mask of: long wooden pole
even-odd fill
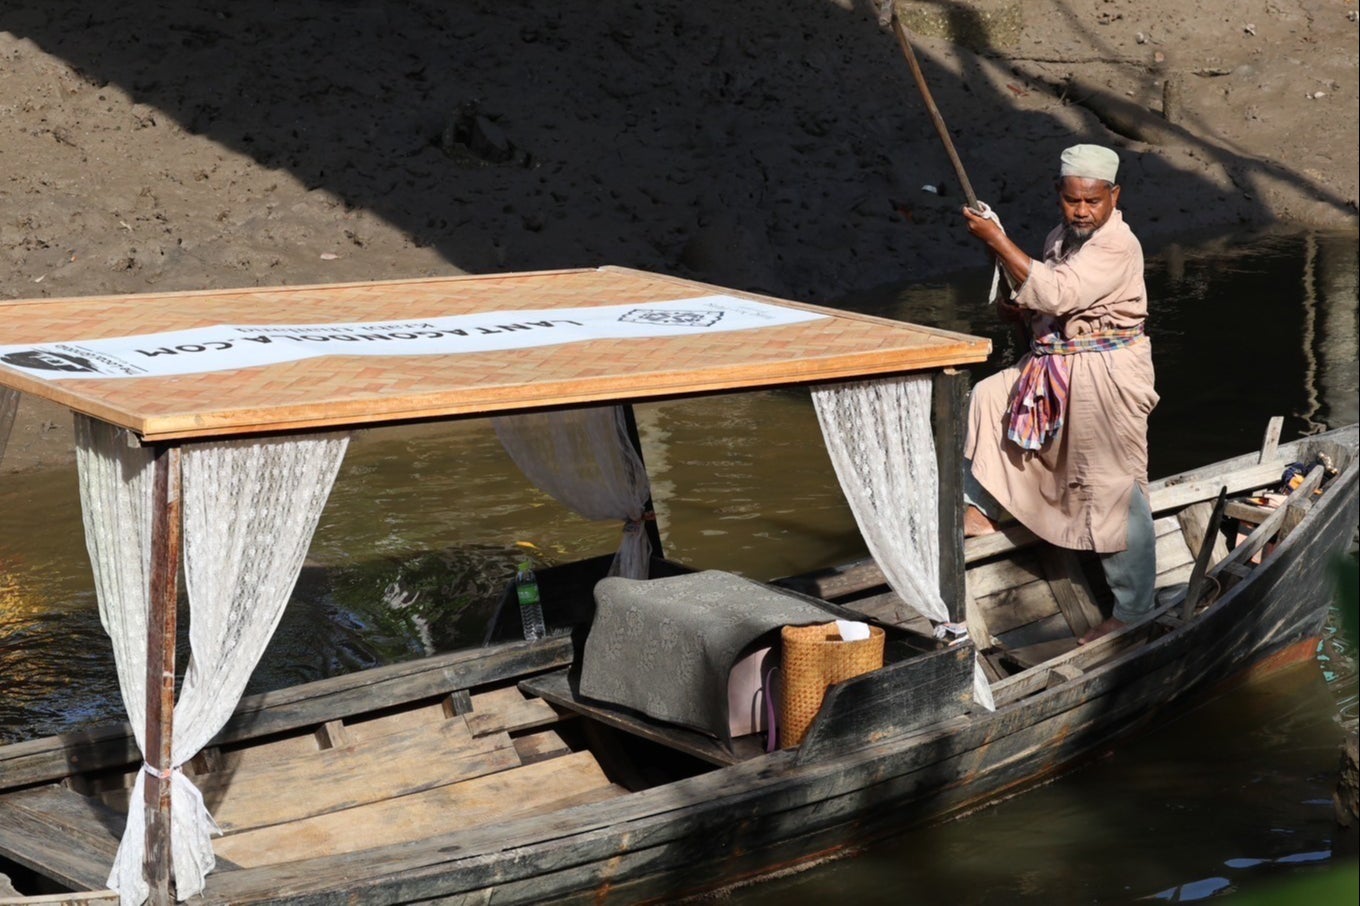
[[[151,547],[150,603],[147,631],[145,759],[155,773],[149,773],[144,786],[144,802],[146,810],[146,841],[144,871],[150,890],[150,902],[156,906],[170,906],[174,901],[171,891],[171,796],[170,773],[172,761],[176,633],[177,576],[181,545],[179,448],[173,446],[158,448],[153,462],[153,517]]]
[[[891,25],[910,67],[919,90],[963,190],[968,206],[976,211],[980,211],[981,207],[953,143],[943,118],[936,105],[912,46],[911,40],[894,6],[891,13]]]
[[[983,209],[973,189],[942,116],[935,103],[914,50],[908,33],[897,12],[895,0],[887,0],[880,15],[880,22],[890,18],[892,29],[912,71],[915,80],[936,130],[954,169],[965,196],[967,206],[980,214]],[[1030,345],[1030,329],[1026,323],[1008,314],[998,301],[998,310],[1003,319],[1012,321],[1016,326],[1023,348]],[[991,256],[994,263],[999,263],[994,252]]]

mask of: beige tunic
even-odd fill
[[[1071,355],[1068,407],[1060,433],[1037,451],[1024,451],[1006,437],[1008,405],[1025,360],[980,382],[972,392],[966,449],[976,479],[1017,519],[1041,538],[1060,547],[1108,552],[1125,550],[1129,500],[1136,482],[1147,493],[1147,416],[1157,403],[1150,343],[1146,338],[1121,349]],[[1015,302],[1030,313],[1035,334],[1045,333],[1055,320],[1066,337],[1142,325],[1147,315],[1142,248],[1118,210],[1079,250],[1060,262],[1062,229],[1057,227],[1045,240],[1044,262],[1031,261],[1031,274],[1015,296]]]

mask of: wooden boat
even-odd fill
[[[1098,567],[1013,528],[941,550],[967,568],[956,585],[972,641],[943,638],[890,591],[872,561],[783,579],[769,586],[879,625],[887,636],[883,667],[832,686],[801,744],[768,752],[757,734],[726,741],[580,694],[580,666],[594,605],[593,589],[608,567],[608,557],[555,567],[539,575],[552,636],[522,642],[513,609],[495,622],[487,645],[244,698],[222,730],[186,767],[223,831],[214,843],[219,863],[194,903],[632,902],[666,900],[715,889],[848,851],[896,830],[969,810],[1060,772],[1181,700],[1251,670],[1268,670],[1311,659],[1332,597],[1325,566],[1350,543],[1357,526],[1357,427],[1280,444],[1276,421],[1260,450],[1152,483],[1150,494],[1158,530],[1159,605],[1149,619],[1080,647],[1075,640],[1109,610]],[[0,865],[23,890],[0,903],[114,903],[105,885],[124,824],[132,778],[146,768],[129,726],[123,724],[0,747]],[[814,376],[783,363],[784,383],[881,375],[911,369],[904,358],[876,353]],[[948,335],[927,332],[937,343],[925,368],[977,359],[977,348]],[[578,383],[585,400],[646,398],[649,382],[635,373],[609,393]],[[1300,484],[1272,506],[1258,493],[1278,488],[1291,462],[1307,467]],[[995,711],[973,702],[974,654],[990,677]],[[91,411],[71,387],[13,382]],[[725,391],[775,384],[770,368],[726,381]],[[319,423],[319,410],[279,412],[288,429]],[[655,558],[653,577],[686,577],[693,567]],[[165,435],[194,439],[182,418]],[[140,436],[157,438],[158,421],[145,419]]]

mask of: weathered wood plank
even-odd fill
[[[310,730],[326,721],[391,707],[415,700],[565,666],[572,660],[572,643],[569,637],[555,637],[536,643],[518,643],[446,653],[422,660],[388,665],[291,688],[244,697],[235,713],[210,745],[222,745],[300,729]],[[0,747],[0,782],[10,788],[60,779],[74,773],[110,767],[135,766],[142,759],[126,723],[112,724]]]
[[[888,591],[883,593],[857,599],[842,606],[872,620],[930,638],[933,634],[933,625],[931,621],[905,603],[895,592]]]
[[[1053,614],[1042,619],[1030,622],[1003,633],[999,633],[997,637],[1003,647],[1010,649],[1021,648],[1071,637],[1071,629],[1062,613],[1055,610]]]
[[[454,718],[437,725],[418,726],[344,747],[270,761],[249,771],[231,770],[199,778],[196,783],[217,823],[227,833],[294,821],[458,782],[491,773],[513,769],[521,763],[507,734],[474,738],[460,719]],[[125,807],[126,791],[116,791],[100,797],[114,808]]]
[[[1095,603],[1077,555],[1072,551],[1043,544],[1040,550],[1040,557],[1050,588],[1059,607],[1075,636],[1080,636],[1102,621],[1103,615]]]
[[[451,830],[522,815],[560,801],[574,799],[595,790],[611,790],[611,785],[590,753],[575,754],[416,793],[283,824],[249,830],[217,839],[215,851],[241,865],[258,866],[324,855],[334,855],[424,839],[440,829]]]
[[[55,785],[0,796],[0,854],[77,891],[98,891],[106,889],[109,873],[125,824],[125,817],[100,803]]]
[[[1178,529],[1176,532],[1164,535],[1158,538],[1155,545],[1156,567],[1159,572],[1172,569],[1194,561],[1194,557]]]
[[[528,764],[561,756],[570,753],[571,749],[555,730],[547,729],[512,738],[513,744],[522,764]]]
[[[1198,555],[1200,546],[1206,536],[1209,523],[1214,508],[1212,503],[1204,501],[1186,507],[1177,514],[1177,520],[1192,557]],[[1220,532],[1215,532],[1212,537],[1209,565],[1211,566],[1227,555],[1226,541]]]
[[[392,712],[373,717],[344,721],[346,735],[355,742],[361,742],[412,729],[444,723],[447,716],[442,701]]]
[[[1283,416],[1273,416],[1268,421],[1259,455],[1259,462],[1264,463],[1278,458],[1278,450],[1283,424]]]
[[[1283,460],[1275,459],[1200,478],[1173,483],[1169,482],[1160,488],[1150,485],[1150,504],[1155,515],[1190,504],[1213,499],[1222,487],[1227,487],[1229,495],[1277,484],[1285,464]]]
[[[315,754],[322,750],[314,733],[306,733],[295,736],[290,736],[242,749],[220,751],[216,761],[218,770],[228,770],[237,771],[251,769],[274,761]]]
[[[105,890],[30,896],[12,898],[0,893],[0,906],[120,906],[120,897],[115,891]]]
[[[1015,629],[1049,617],[1060,612],[1053,591],[1045,580],[1038,579],[978,599],[979,609],[994,637],[1001,637]]]
[[[975,599],[969,594],[966,598],[966,624],[970,639],[980,653],[996,646],[989,627]],[[978,660],[989,683],[995,683],[1004,676],[991,659],[981,655]]]
[[[827,692],[821,708],[798,749],[797,763],[819,760],[889,739],[964,713],[972,703],[974,646],[971,642],[964,642],[939,651],[891,664],[873,672],[833,685]]]
[[[1185,562],[1162,572],[1158,572],[1155,584],[1157,588],[1163,588],[1178,585],[1188,581],[1193,571],[1194,562]]]
[[[476,710],[464,716],[469,727],[475,737],[500,732],[514,732],[548,726],[558,723],[563,719],[563,715],[546,702],[539,698],[527,699],[521,697],[519,701],[490,712],[480,712]]]
[[[933,380],[932,432],[935,440],[938,480],[939,578],[940,592],[951,622],[962,622],[965,617],[965,570],[962,478],[969,376],[967,372],[947,367],[936,374]]]
[[[1078,643],[1076,638],[1061,638],[1009,650],[1004,655],[1024,667],[1035,667],[1076,648]],[[1057,668],[1061,677],[1071,672],[1070,668],[1060,664]]]
[[[1046,579],[1046,574],[1036,551],[1019,552],[1013,557],[988,563],[975,567],[967,573],[968,591],[978,600],[1032,581]]]

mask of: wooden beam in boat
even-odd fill
[[[947,368],[936,373],[933,382],[933,428],[938,470],[938,515],[940,592],[951,622],[964,622],[966,618],[965,599],[964,510],[962,480],[968,389],[968,373],[958,369]]]
[[[150,593],[150,612],[147,625],[145,761],[152,767],[144,783],[146,822],[145,876],[150,888],[149,900],[156,906],[171,904],[171,785],[177,601],[177,580],[181,542],[180,450],[175,446],[157,448],[153,463],[153,482]]]
[[[1278,458],[1266,462],[1253,464],[1218,475],[1212,475],[1179,483],[1150,486],[1150,505],[1155,515],[1190,504],[1215,499],[1221,487],[1227,487],[1229,494],[1262,488],[1279,482],[1285,463]]]

